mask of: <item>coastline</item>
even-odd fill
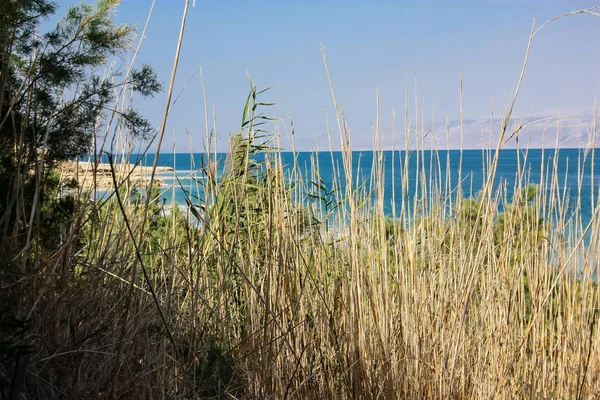
[[[66,161],[57,166],[62,181],[71,180],[75,180],[80,188],[85,189],[98,189],[105,190],[113,187],[113,182],[111,169],[111,165],[107,163],[100,163],[96,165],[92,162],[86,161]],[[128,176],[131,183],[135,186],[144,186],[148,184],[150,180],[150,176],[153,168],[145,166],[137,166],[134,164],[120,163],[118,164],[113,164],[117,178],[122,179]],[[156,173],[173,172],[173,168],[159,165],[156,169]],[[158,186],[162,185],[163,181],[155,177],[154,184]]]

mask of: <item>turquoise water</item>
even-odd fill
[[[525,153],[514,150],[504,150],[500,151],[498,167],[494,183],[495,189],[505,185],[508,198],[512,197],[513,185],[516,180],[519,162],[522,170],[526,170],[526,180],[539,185],[556,162],[561,196],[563,192],[569,197],[570,208],[574,207],[578,199],[581,201],[581,216],[584,221],[590,221],[592,214],[592,187],[597,199],[600,180],[600,159],[596,159],[592,170],[592,151],[588,152],[584,163],[585,150],[581,149],[544,150],[534,149]],[[384,177],[385,199],[384,210],[388,216],[392,214],[392,196],[395,189],[396,212],[399,213],[402,194],[401,190],[406,157],[408,157],[408,180],[410,197],[414,197],[418,181],[421,185],[421,178],[416,174],[424,169],[426,181],[445,182],[446,174],[450,171],[451,188],[455,189],[459,184],[459,174],[462,179],[461,187],[464,197],[474,196],[481,188],[487,173],[482,169],[491,153],[478,150],[466,150],[462,152],[462,171],[459,171],[461,152],[457,150],[444,151],[394,152],[385,150],[382,154]],[[165,154],[159,156],[157,165],[172,167],[176,171],[157,175],[163,182],[163,196],[169,204],[174,197],[175,203],[184,204],[186,195],[191,197],[194,203],[200,202],[202,196],[196,191],[203,183],[202,167],[205,163],[205,154]],[[333,173],[336,169],[344,182],[343,157],[342,152],[322,153],[301,152],[296,154],[298,166],[305,176],[310,179],[315,178],[310,173],[311,162],[318,161],[320,179],[328,191],[334,188]],[[373,166],[374,152],[365,151],[352,153],[353,182],[369,184],[369,179]],[[131,155],[131,162],[140,161],[140,165],[153,165],[154,154],[145,156]],[[282,160],[288,171],[294,163],[294,153],[282,152]],[[225,154],[219,154],[220,170],[224,164]],[[308,191],[317,194],[316,186],[309,185]],[[580,169],[584,171],[583,179],[579,182]],[[595,149],[595,157],[600,156],[600,149]],[[442,195],[447,194],[442,186]],[[542,177],[542,170],[546,171]]]

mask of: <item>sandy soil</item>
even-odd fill
[[[84,162],[75,163],[77,162],[68,161],[60,164],[58,168],[61,174],[61,179],[65,180],[76,179],[80,187],[85,189],[89,189],[94,186],[94,163]],[[132,164],[121,164],[114,165],[118,183],[120,182],[131,172],[129,176],[130,182],[134,185],[139,186],[143,186],[149,183],[152,167],[135,166]],[[113,182],[110,165],[101,163],[97,166],[96,170],[95,185],[96,189],[109,189],[113,187]],[[169,167],[157,167],[156,173],[172,172],[174,170]],[[153,183],[160,186],[163,182],[159,179],[155,178]]]

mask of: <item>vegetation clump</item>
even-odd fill
[[[114,25],[111,14],[117,0],[72,7],[57,27],[40,36],[34,28],[56,10],[49,0],[0,2],[1,99],[0,130],[0,398],[449,398],[598,398],[600,367],[596,254],[600,238],[595,214],[587,227],[581,221],[581,208],[574,207],[575,217],[566,218],[569,200],[559,189],[556,166],[534,187],[519,173],[510,198],[494,188],[495,173],[490,173],[479,195],[470,199],[447,177],[430,179],[424,164],[417,164],[417,182],[408,178],[408,156],[398,178],[399,190],[387,199],[379,151],[375,150],[372,178],[367,183],[353,179],[351,148],[344,148],[344,170],[334,174],[332,188],[325,185],[316,163],[310,166],[311,178],[298,165],[284,166],[277,135],[270,132],[274,119],[265,114],[270,104],[261,100],[266,94],[251,84],[238,133],[232,136],[225,164],[208,150],[205,164],[191,176],[197,191],[185,189],[185,207],[166,203],[163,187],[133,183],[117,172],[116,159],[129,161],[130,146],[112,147],[112,143],[149,139],[153,131],[147,121],[126,104],[132,92],[147,97],[162,89],[150,67],[105,77],[97,72],[111,57],[125,54],[133,39],[133,27]],[[112,188],[105,199],[92,195],[72,180],[66,196],[55,165],[61,161],[89,154],[110,154]],[[399,207],[393,218],[383,211],[386,200]],[[347,139],[346,123],[339,112],[340,139]],[[495,171],[498,161],[492,157],[485,171]],[[407,125],[406,138],[419,130]]]

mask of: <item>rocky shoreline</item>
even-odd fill
[[[80,188],[86,189],[99,189],[104,190],[113,188],[113,181],[110,164],[100,163],[96,166],[93,162],[82,162],[69,161],[59,164],[57,168],[61,176],[61,181],[76,180]],[[129,179],[132,185],[137,186],[146,186],[149,182],[153,167],[139,166],[132,164],[120,163],[113,165],[117,178],[118,183],[129,175]],[[156,167],[156,173],[174,172],[171,167]],[[154,185],[161,186],[163,181],[155,177],[154,181]]]

